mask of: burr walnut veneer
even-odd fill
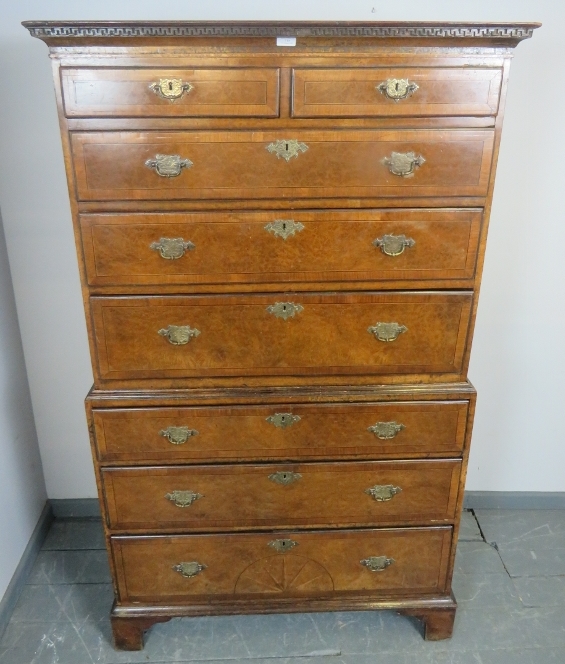
[[[115,594],[112,621],[117,648],[141,649],[144,629],[175,616],[327,610],[392,609],[424,620],[426,639],[449,637],[456,609],[451,583],[475,401],[467,373],[512,49],[538,24],[489,25],[404,23],[28,23],[27,28],[50,47],[95,379],[86,406]]]

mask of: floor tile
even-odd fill
[[[474,510],[487,542],[495,542],[499,545],[513,545],[535,549],[565,547],[565,510]]]
[[[484,542],[460,542],[457,547],[457,551],[455,561],[455,571],[461,573],[474,573],[476,572],[484,574],[506,574],[502,561],[497,551],[491,546]]]
[[[459,605],[477,608],[488,607],[518,607],[522,606],[518,592],[508,574],[485,574],[480,570],[469,573],[455,572],[453,580],[453,592]]]
[[[538,625],[540,617],[535,609],[497,607],[477,608],[461,606],[457,612],[452,639],[447,641],[429,642],[421,641],[418,646],[418,651],[430,652],[434,650],[450,652],[525,648],[540,645],[538,639]],[[548,641],[547,646],[559,646],[564,645],[557,638],[552,641]],[[547,629],[550,634],[552,629]]]
[[[512,580],[518,594],[524,606],[531,607],[547,607],[560,606],[565,607],[565,576],[541,576],[537,577],[517,577]]]
[[[502,544],[497,547],[501,558],[507,571],[512,577],[535,576],[561,576],[565,575],[565,547],[561,548],[551,549],[544,548],[540,549],[517,547],[514,545],[508,545]]]
[[[24,587],[11,618],[12,622],[45,622],[46,618],[54,622],[71,622],[79,624],[88,619],[96,621],[108,619],[114,597],[111,584],[45,585],[28,585]]]
[[[565,661],[565,648],[535,648],[529,649],[514,649],[486,651],[480,651],[477,658],[473,662],[473,664],[561,664]]]
[[[462,514],[459,535],[459,541],[483,541],[483,539],[479,529],[478,524],[472,512],[468,511],[463,511]]]
[[[28,579],[29,584],[111,583],[107,554],[105,550],[86,550],[84,551],[40,551]]]
[[[103,529],[101,519],[70,519],[66,520],[56,520],[54,521],[41,550],[69,550],[92,549],[105,549],[105,543]]]

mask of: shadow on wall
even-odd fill
[[[0,506],[0,533],[10,535],[3,538],[0,548],[0,600],[4,594],[36,525],[46,501],[46,491],[33,414],[14,297],[3,226],[0,216]]]

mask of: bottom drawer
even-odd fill
[[[113,537],[112,544],[118,581],[120,603],[194,603],[248,596],[299,597],[315,597],[329,594],[374,595],[438,594],[445,591],[452,532],[450,527],[424,528],[204,535],[129,537]]]

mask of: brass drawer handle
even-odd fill
[[[383,253],[389,256],[397,256],[403,253],[405,249],[414,246],[415,242],[412,238],[408,238],[404,235],[385,234],[382,238],[378,238],[373,241],[373,245],[376,247],[380,247],[382,252]]]
[[[190,506],[197,500],[204,497],[202,494],[194,492],[190,490],[174,490],[164,496],[164,497],[175,505],[180,508],[185,508]]]
[[[406,428],[405,425],[397,423],[394,421],[389,422],[378,422],[368,428],[367,430],[373,433],[378,438],[382,440],[388,440],[393,438],[397,436],[400,431]]]
[[[307,145],[295,139],[281,139],[269,144],[266,148],[269,152],[276,155],[277,159],[281,157],[288,163],[291,158],[296,157],[301,153],[305,152],[309,149]]]
[[[189,578],[193,577],[197,575],[208,567],[195,561],[190,562],[182,562],[176,565],[171,566],[173,570],[179,573],[184,577]]]
[[[267,223],[263,228],[277,237],[280,237],[285,240],[303,230],[304,226],[302,223],[291,220],[277,220]]]
[[[285,486],[287,486],[301,479],[302,475],[291,471],[278,471],[268,476],[268,479],[273,482]]]
[[[401,333],[407,332],[408,328],[395,322],[385,323],[387,322],[377,322],[375,325],[368,328],[368,332],[374,335],[377,340],[385,342],[392,342],[396,340]]]
[[[164,78],[150,84],[149,87],[155,94],[162,98],[170,101],[174,101],[181,98],[184,94],[188,94],[194,87],[191,83],[187,82],[183,83],[182,79],[172,79]]]
[[[173,345],[186,345],[191,339],[200,335],[200,331],[197,329],[193,329],[188,326],[180,326],[170,325],[165,328],[158,330],[159,335],[164,337]]]
[[[158,176],[170,178],[179,176],[183,168],[189,168],[194,164],[188,159],[184,159],[177,155],[172,155],[156,154],[155,158],[146,160],[145,165],[149,168],[155,170]]]
[[[392,485],[376,485],[365,490],[365,493],[372,496],[376,502],[386,502],[391,500],[394,496],[402,491],[400,487]]]
[[[276,413],[272,415],[267,417],[266,421],[272,424],[278,428],[287,428],[291,426],[295,423],[301,420],[300,416],[295,415],[291,413]]]
[[[389,566],[395,562],[395,560],[391,558],[384,556],[373,556],[366,559],[361,560],[360,563],[362,565],[372,572],[382,572]]]
[[[274,549],[279,553],[285,552],[293,548],[299,543],[291,539],[276,539],[269,542],[268,541],[268,545]]]
[[[159,435],[165,437],[171,444],[178,445],[182,445],[191,437],[198,435],[199,432],[186,426],[168,426],[166,429],[159,431]]]
[[[386,97],[396,102],[397,102],[410,96],[420,87],[415,83],[411,82],[407,79],[400,79],[390,78],[376,86],[377,90]]]
[[[168,260],[175,260],[180,258],[185,255],[186,251],[194,250],[195,246],[192,242],[186,241],[182,238],[166,238],[162,237],[158,242],[153,242],[150,246],[151,250],[158,251],[161,257]]]
[[[297,314],[302,312],[305,308],[301,305],[290,302],[276,302],[275,304],[271,305],[266,308],[267,312],[276,316],[274,317],[281,318],[286,321],[289,318],[293,317]]]
[[[410,177],[413,175],[416,168],[424,164],[426,160],[421,155],[417,155],[413,152],[402,153],[392,152],[390,157],[386,157],[383,162],[388,168],[390,172],[394,175],[402,177]]]

